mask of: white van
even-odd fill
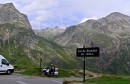
[[[9,63],[1,54],[0,56],[0,73],[6,73],[10,75],[10,74],[14,72],[14,67],[10,64]]]

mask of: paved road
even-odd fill
[[[14,74],[12,75],[0,75],[0,84],[62,84],[64,80],[82,80],[82,78],[50,78],[36,77],[23,76],[21,75]]]

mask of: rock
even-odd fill
[[[31,26],[26,15],[22,13],[21,13],[14,7],[13,3],[7,3],[5,4],[0,4],[0,24],[11,23],[11,24],[15,24],[21,27],[30,28],[31,28]]]

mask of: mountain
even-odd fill
[[[49,40],[51,40],[55,37],[59,35],[65,31],[65,29],[60,28],[57,26],[54,28],[47,28],[40,30],[34,30],[35,34],[39,36],[43,37]]]
[[[28,20],[26,15],[22,13],[21,13],[14,7],[13,3],[8,3],[6,4],[0,4],[0,24],[8,23],[12,24],[12,23],[21,27],[31,28],[31,26]]]
[[[16,66],[20,67],[21,68],[27,68],[37,66],[39,63],[41,58],[43,59],[42,64],[43,67],[52,63],[56,64],[58,67],[65,68],[70,68],[74,67],[75,64],[76,66],[76,61],[74,57],[68,53],[66,52],[68,51],[66,48],[62,47],[55,43],[47,40],[47,39],[37,36],[33,31],[29,22],[26,15],[22,13],[21,13],[16,9],[12,3],[9,3],[5,4],[0,4],[0,54],[6,57],[9,61],[10,62]],[[71,66],[68,66],[69,65]]]
[[[118,74],[130,73],[130,34],[130,16],[128,16],[118,12],[113,12],[107,16],[97,20],[89,20],[83,23],[76,25],[71,26],[67,28],[66,29],[63,33],[56,37],[54,41],[59,44],[63,46],[67,46],[73,48],[73,50],[76,50],[77,47],[83,47],[84,44],[87,47],[91,47],[93,46],[100,47],[100,57],[96,58],[86,58],[87,61],[86,62],[87,69],[90,70],[101,72],[106,72]],[[74,54],[77,52],[73,53]]]
[[[23,68],[27,68],[31,67],[38,66],[39,63],[41,58],[43,59],[42,64],[43,67],[52,63],[56,64],[58,67],[63,68],[82,68],[82,58],[77,58],[75,54],[77,52],[75,52],[77,47],[83,47],[84,44],[87,47],[91,47],[93,46],[100,47],[100,57],[94,58],[86,58],[86,69],[89,70],[105,73],[108,72],[108,73],[123,74],[129,74],[130,72],[130,17],[126,15],[116,12],[112,13],[107,16],[97,20],[89,20],[83,23],[71,26],[67,28],[59,34],[59,33],[56,32],[60,30],[56,28],[54,29],[43,30],[47,32],[49,32],[43,36],[47,36],[49,36],[45,38],[43,37],[37,36],[32,29],[27,17],[25,14],[21,13],[16,9],[12,3],[9,3],[5,4],[0,4],[0,54],[6,57],[9,61],[11,63],[16,66]],[[53,33],[54,32],[53,37],[48,35],[49,33]]]

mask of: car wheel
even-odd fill
[[[12,73],[10,72],[12,71],[8,70],[5,72],[9,75]]]

